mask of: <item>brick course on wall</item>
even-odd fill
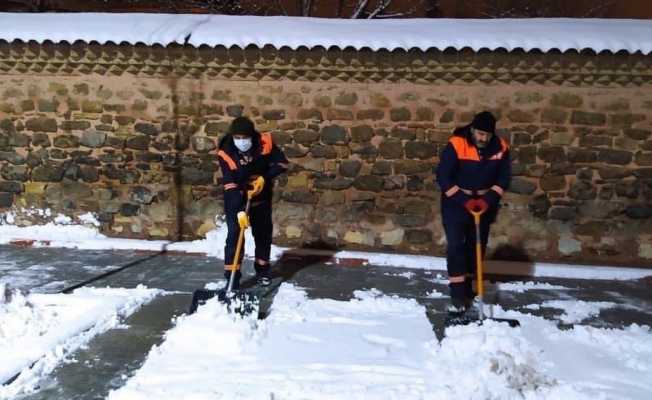
[[[110,236],[181,240],[200,238],[215,227],[215,217],[222,214],[220,175],[214,148],[233,117],[246,114],[254,119],[260,130],[269,130],[292,162],[291,172],[277,181],[274,242],[297,247],[320,241],[338,247],[445,255],[445,241],[439,213],[439,192],[432,175],[438,156],[454,128],[468,122],[475,112],[487,109],[499,116],[500,133],[512,146],[514,179],[492,234],[489,253],[498,258],[549,260],[644,265],[652,258],[652,62],[649,56],[623,54],[491,52],[382,52],[314,49],[200,48],[3,42],[0,51],[0,207],[15,214],[18,225],[48,222],[46,217],[30,213],[29,209],[47,209],[74,217],[90,211],[98,215],[102,232]]]

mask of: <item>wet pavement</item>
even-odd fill
[[[121,386],[142,363],[151,347],[162,342],[164,333],[173,325],[173,318],[187,311],[193,290],[221,279],[222,262],[213,258],[193,255],[158,254],[141,252],[87,251],[64,249],[0,246],[0,283],[7,282],[12,288],[43,293],[57,293],[63,289],[116,269],[128,266],[119,272],[89,284],[95,287],[135,287],[140,284],[169,291],[168,295],[159,297],[123,321],[128,328],[115,328],[93,339],[86,347],[75,352],[69,357],[71,361],[61,365],[43,381],[38,392],[20,398],[49,400],[104,399],[110,390]],[[350,263],[335,265],[327,255],[317,256],[285,255],[274,267],[274,274],[305,289],[311,298],[351,299],[355,290],[375,289],[385,294],[415,299],[424,306],[438,338],[443,336],[444,310],[448,302],[445,274],[441,271],[383,267]],[[552,300],[607,301],[617,303],[617,307],[604,309],[596,316],[583,320],[580,324],[606,328],[619,328],[634,323],[652,326],[652,280],[615,281],[494,276],[489,280],[547,283],[564,289],[529,289],[525,291],[497,290],[497,285],[488,283],[485,303],[496,303],[505,308],[558,320],[563,310],[552,308],[531,309],[526,306]],[[253,272],[246,262],[244,274],[249,277]],[[561,328],[573,327],[558,321]]]

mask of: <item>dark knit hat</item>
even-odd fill
[[[237,117],[232,121],[230,126],[228,132],[231,135],[237,134],[251,136],[255,136],[256,132],[253,122],[249,118],[245,117]]]
[[[483,111],[475,115],[471,124],[473,128],[483,131],[491,133],[495,133],[496,120],[492,113],[487,111]]]

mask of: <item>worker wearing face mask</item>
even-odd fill
[[[499,208],[499,202],[511,180],[511,164],[508,145],[506,141],[495,134],[496,118],[489,112],[485,111],[475,115],[471,124],[456,129],[442,152],[436,174],[437,180],[442,192],[441,201],[442,222],[447,240],[447,264],[451,302],[448,310],[450,314],[463,314],[470,306],[474,297],[472,282],[476,269],[475,246],[475,226],[471,211],[483,212],[480,222],[480,235],[481,251],[484,256],[489,236],[490,224],[494,222]]]
[[[250,119],[245,117],[238,117],[233,120],[226,136],[219,142],[218,157],[223,177],[225,214],[228,231],[225,246],[225,277],[228,283],[232,270],[236,271],[234,278],[233,289],[238,289],[241,275],[240,267],[242,260],[242,251],[238,260],[234,259],[240,229],[237,214],[245,209],[247,192],[252,194],[249,216],[249,222],[255,242],[255,258],[254,265],[258,284],[267,286],[270,282],[270,255],[272,240],[272,201],[273,179],[287,170],[288,161],[282,151],[274,144],[270,133],[259,133]]]

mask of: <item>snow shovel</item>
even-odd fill
[[[480,219],[482,215],[486,210],[481,209],[479,210],[469,210],[473,216],[475,227],[475,239],[476,271],[477,290],[478,302],[478,314],[480,325],[486,318],[484,311],[484,301],[483,262],[481,241],[480,232]],[[508,323],[510,327],[516,327],[520,326],[519,321],[514,319],[506,319],[489,317],[489,319],[500,322],[504,322]]]
[[[240,315],[248,315],[256,310],[259,301],[258,296],[254,293],[245,289],[233,290],[234,277],[240,268],[239,260],[243,245],[245,232],[249,225],[249,220],[248,216],[250,208],[251,198],[251,194],[248,190],[245,211],[240,211],[237,216],[239,226],[240,230],[234,257],[234,264],[227,287],[219,290],[201,289],[197,290],[193,293],[193,297],[189,311],[189,314],[193,314],[199,306],[205,304],[207,300],[217,296],[219,302],[226,304],[229,311],[234,312]]]
[[[475,245],[476,271],[478,306],[478,315],[469,315],[468,311],[462,315],[456,316],[448,316],[445,321],[445,326],[462,325],[467,325],[471,323],[477,323],[481,325],[485,319],[490,319],[499,322],[504,322],[508,323],[510,327],[515,327],[520,326],[519,320],[495,318],[491,317],[487,318],[484,311],[484,292],[483,269],[483,262],[481,241],[480,232],[480,218],[486,209],[472,207],[469,211],[472,215],[474,219],[475,229]]]

